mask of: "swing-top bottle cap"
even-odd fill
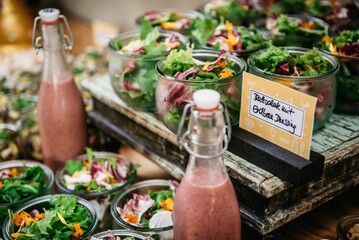
[[[58,20],[59,19],[60,11],[58,9],[54,8],[46,8],[39,11],[39,15],[42,21],[47,22],[53,22]]]
[[[193,100],[196,107],[196,108],[204,110],[209,110],[217,108],[220,102],[220,95],[217,91],[210,89],[201,89],[203,90],[198,90],[193,93]]]

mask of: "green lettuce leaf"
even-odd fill
[[[84,166],[82,162],[83,161],[77,161],[72,159],[68,161],[67,161],[65,165],[67,173],[71,176],[72,175],[76,172],[81,170]]]
[[[187,45],[187,47],[184,51],[184,49],[177,50],[177,49],[172,50],[164,62],[162,70],[166,75],[172,76],[176,73],[179,72],[183,72],[191,68],[196,66],[195,63],[192,58],[193,48],[193,46],[191,46]]]

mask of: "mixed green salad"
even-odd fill
[[[179,38],[178,34],[172,33],[168,35],[161,34],[157,28],[152,28],[150,21],[143,21],[141,27],[140,36],[124,44],[121,39],[114,39],[109,43],[115,50],[129,55],[126,57],[115,52],[114,54],[123,59],[122,66],[111,66],[111,64],[117,64],[110,61],[110,74],[113,88],[120,98],[126,102],[130,106],[136,109],[154,111],[155,109],[155,92],[157,76],[156,74],[155,67],[159,59],[172,49],[179,48],[182,44]]]
[[[260,12],[257,8],[254,3],[256,1],[246,0],[230,0],[226,1],[220,0],[212,0],[204,5],[203,9],[203,13],[211,17],[218,18],[223,18],[230,21],[234,24],[240,26],[249,26],[253,20],[254,20],[258,17]]]
[[[77,202],[77,197],[73,195],[64,196],[62,195],[56,195],[51,197],[48,208],[38,209],[34,209],[30,212],[23,211],[10,214],[10,218],[11,238],[18,240],[28,240],[32,239],[45,240],[49,239],[58,240],[80,239],[83,234],[88,230],[92,220],[87,208]]]
[[[265,28],[269,33],[274,45],[279,46],[294,46],[307,47],[311,48],[324,36],[328,34],[328,26],[321,20],[313,17],[309,17],[304,15],[294,15],[290,16],[288,15],[282,14],[277,17],[267,17],[265,23]]]
[[[254,68],[258,68],[266,73],[271,73],[273,75],[263,74],[269,79],[277,82],[312,96],[317,97],[317,103],[315,113],[315,119],[319,123],[315,123],[315,127],[325,123],[326,119],[330,116],[333,111],[335,100],[335,77],[334,66],[325,59],[322,54],[316,48],[306,51],[303,50],[299,53],[292,54],[287,48],[271,46],[272,47],[260,51],[249,58],[249,65],[251,66],[251,70],[258,74],[262,74]],[[328,77],[322,80],[318,79],[311,79],[312,76],[324,76],[328,74]],[[333,72],[333,76],[329,77],[329,72]]]
[[[341,97],[346,99],[359,100],[359,30],[354,31],[347,30],[339,32],[341,33],[338,36],[334,37],[325,36],[322,40],[322,49],[331,52],[338,59],[340,63],[340,67],[338,76],[337,80],[338,86],[338,92],[341,93]]]
[[[172,218],[172,213],[174,204],[174,200],[175,192],[178,186],[178,182],[174,181],[170,181],[170,186],[168,190],[160,190],[156,191],[148,190],[147,193],[133,193],[132,198],[127,200],[124,206],[118,206],[117,210],[123,220],[132,225],[143,228],[161,228],[171,226],[173,225]]]
[[[253,27],[249,28],[242,26],[233,26],[233,23],[227,20],[224,22],[206,17],[204,18],[198,18],[194,19],[191,28],[191,35],[200,45],[209,47],[217,50],[232,51],[255,50],[267,47],[270,43],[268,41],[263,35],[258,33]]]
[[[176,132],[179,124],[184,106],[188,103],[192,101],[192,93],[197,90],[207,88],[214,89],[221,93],[221,97],[227,105],[232,124],[238,124],[239,110],[241,75],[243,68],[228,52],[222,52],[217,55],[212,55],[212,57],[200,56],[193,58],[193,48],[188,46],[186,50],[172,51],[164,61],[160,69],[164,75],[159,81],[157,91],[157,111],[168,128]],[[173,77],[174,81],[167,79]]]
[[[199,15],[199,13],[195,12],[186,12],[166,10],[161,11],[157,10],[152,10],[144,13],[145,14],[141,17],[141,21],[146,20],[148,20],[151,24],[151,25],[155,27],[159,27],[165,30],[176,31],[183,33],[189,28],[192,22],[192,19]]]
[[[25,164],[23,168],[19,168],[17,167],[5,169],[0,171],[0,205],[4,205],[0,207],[0,219],[5,219],[7,214],[9,204],[14,203],[32,196],[38,195],[44,188],[45,182],[45,171],[40,166],[26,167]]]
[[[41,192],[44,187],[45,181],[45,173],[44,169],[39,166],[28,167],[24,166],[24,170],[22,173],[19,168],[11,168],[0,171],[0,203],[12,203],[31,196],[36,195]]]
[[[260,52],[257,54],[253,55],[253,65],[267,72],[283,75],[292,76],[316,76],[325,74],[329,71],[330,67],[329,63],[325,60],[320,52],[315,48],[309,51],[302,55],[293,56],[286,48],[280,48],[272,46]]]
[[[92,149],[87,148],[87,157],[83,159],[77,160],[72,159],[66,162],[66,171],[63,177],[63,183],[68,189],[85,193],[96,193],[108,191],[119,187],[129,182],[133,182],[135,177],[137,165],[132,164],[123,158],[118,156],[118,157],[109,156],[105,157],[96,156]]]

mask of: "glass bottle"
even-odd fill
[[[225,239],[236,240],[241,239],[241,223],[239,206],[234,189],[225,167],[223,159],[223,154],[227,147],[231,130],[228,116],[226,108],[224,104],[220,104],[220,95],[217,91],[206,89],[194,92],[193,97],[193,104],[187,104],[183,113],[178,134],[180,146],[185,148],[190,155],[189,162],[183,178],[175,195],[174,210],[173,214],[174,218],[174,240],[202,239]],[[182,136],[182,129],[188,108],[191,112],[188,129]]]
[[[33,33],[33,44],[37,52],[42,47],[44,54],[44,58],[37,110],[42,151],[43,160],[51,169],[55,170],[63,166],[66,161],[84,152],[87,143],[86,128],[86,119],[84,103],[80,92],[74,81],[72,73],[66,61],[65,54],[65,49],[72,49],[72,34],[65,17],[61,15],[59,9],[48,8],[39,11],[39,16],[35,18]],[[41,32],[41,36],[35,38],[36,27],[39,22]],[[63,22],[71,36],[69,37],[63,33]]]

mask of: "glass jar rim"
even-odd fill
[[[246,62],[242,59],[235,56],[231,54],[227,55],[231,61],[231,62],[235,62],[240,68],[240,71],[236,73],[232,76],[227,78],[222,78],[214,80],[203,80],[199,81],[197,80],[193,80],[181,79],[169,76],[162,72],[162,68],[163,64],[166,59],[166,57],[163,58],[157,63],[155,68],[158,76],[165,78],[171,81],[179,82],[187,84],[206,84],[210,83],[221,84],[227,84],[236,80],[243,72],[247,70],[247,66]],[[212,57],[215,59],[217,58],[220,52],[221,51],[211,50],[193,50],[193,52],[192,56],[195,57],[202,57],[200,56],[208,57]]]
[[[95,207],[87,200],[83,198],[76,196],[77,198],[77,203],[80,204],[86,208],[91,216],[92,220],[90,225],[86,232],[85,231],[82,237],[87,237],[94,232],[96,228],[98,223],[98,219]],[[17,208],[15,212],[19,212],[23,211],[28,208],[38,204],[49,202],[50,199],[54,196],[72,196],[69,194],[49,194],[51,195],[47,195],[36,198],[31,200],[25,204],[18,208]],[[5,238],[7,236],[5,235],[10,235],[9,229],[10,227],[10,221],[5,221],[2,228],[3,234]],[[9,219],[9,217],[6,218]]]
[[[30,160],[21,159],[19,160],[15,160],[5,161],[0,163],[0,170],[17,167],[28,167],[39,166],[44,169],[45,173],[47,177],[47,182],[45,182],[43,189],[37,194],[34,196],[30,196],[20,200],[16,202],[6,203],[0,203],[0,207],[3,206],[10,206],[14,204],[18,205],[26,202],[30,200],[35,198],[45,192],[51,187],[53,186],[54,180],[54,176],[53,172],[50,168],[43,164],[39,162]]]
[[[111,213],[115,222],[116,222],[123,227],[131,230],[143,232],[161,232],[171,230],[173,229],[173,226],[169,226],[160,228],[145,228],[137,226],[132,225],[123,220],[117,209],[119,201],[125,196],[130,193],[142,187],[157,186],[169,187],[171,186],[170,181],[172,180],[155,179],[151,179],[153,180],[145,180],[132,185],[127,188],[116,197],[113,201],[111,205]]]
[[[66,167],[57,170],[55,176],[55,182],[58,188],[68,194],[72,194],[85,198],[85,199],[90,198],[97,197],[106,196],[120,192],[122,190],[128,186],[132,184],[132,180],[134,181],[136,177],[136,170],[132,171],[131,168],[129,174],[124,184],[120,186],[116,187],[112,189],[100,192],[82,192],[74,190],[69,190],[63,182],[63,177],[66,171]],[[96,152],[95,150],[94,155],[96,160],[96,158],[107,157],[118,157],[123,158],[125,162],[131,166],[131,162],[124,156],[120,154],[109,152],[102,151],[100,152]],[[80,155],[73,158],[73,159],[77,161],[87,158],[87,154],[82,154]]]
[[[130,31],[124,32],[114,37],[109,41],[108,45],[108,49],[110,49],[111,53],[120,55],[121,56],[126,56],[135,58],[139,58],[151,60],[155,60],[168,55],[170,51],[167,51],[162,54],[154,55],[142,55],[138,53],[134,53],[122,52],[114,48],[113,43],[114,41],[119,40],[130,40],[135,38],[139,38],[140,34],[140,30],[134,30]],[[164,37],[168,37],[173,35],[178,37],[182,45],[182,47],[186,45],[189,41],[187,37],[177,32],[159,29],[160,36]]]
[[[268,76],[281,78],[281,81],[294,81],[292,80],[299,81],[319,81],[325,76],[327,76],[334,73],[339,70],[340,65],[336,59],[329,55],[320,51],[320,53],[323,57],[332,67],[327,73],[315,76],[291,76],[272,73],[265,71],[257,67],[253,64],[254,58],[253,60],[253,56],[257,55],[267,50],[268,48],[261,50],[250,56],[247,60],[249,67],[256,71],[265,75]],[[296,47],[278,47],[281,49],[287,49],[292,56],[292,54],[299,55],[303,54],[306,52],[312,50],[308,48]]]

